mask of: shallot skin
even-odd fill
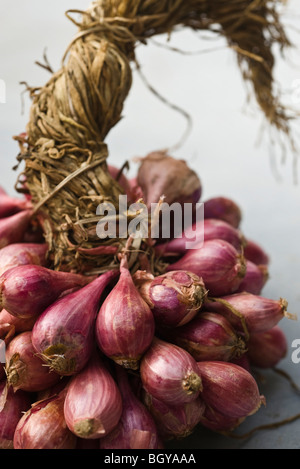
[[[14,243],[0,249],[0,276],[7,270],[11,268],[15,267],[19,265],[40,265],[45,267],[47,263],[47,257],[48,245],[44,243],[43,244],[29,243]]]
[[[33,449],[76,449],[77,442],[77,438],[68,428],[65,421],[64,412],[65,390],[59,394],[47,399],[37,402],[32,405],[31,409],[26,412],[19,421],[15,431],[13,443],[16,450]]]
[[[56,301],[63,292],[73,288],[80,288],[87,284],[87,280],[84,276],[77,274],[65,272],[55,271],[39,265],[19,265],[6,271],[0,278],[0,305],[11,314],[21,318],[26,318],[37,317],[49,306]]]
[[[37,320],[32,331],[32,342],[36,351],[50,368],[63,376],[71,376],[82,370],[90,358],[94,347],[94,334],[95,322],[98,312],[103,292],[118,275],[118,271],[108,271],[97,278],[81,289],[62,297],[46,309]]]
[[[149,279],[146,278],[144,282],[137,280],[136,283],[139,291],[144,299],[149,305],[154,316],[155,322],[161,326],[178,327],[190,322],[196,315],[200,309],[208,293],[205,287],[203,280],[191,272],[179,271],[172,271],[165,274]]]
[[[5,247],[10,244],[23,242],[22,241],[25,233],[29,225],[32,214],[32,210],[23,210],[14,215],[4,218],[0,219],[0,249]]]
[[[248,348],[247,355],[252,366],[263,369],[267,369],[275,367],[286,356],[288,349],[287,339],[284,333],[279,326],[275,326],[271,329],[261,333],[251,334],[247,344]]]
[[[153,341],[152,345],[142,358],[140,369],[141,380],[145,391],[152,395],[157,399],[174,406],[184,404],[192,401],[198,397],[202,390],[202,382],[197,363],[189,353],[180,347],[162,340],[156,337]]]
[[[294,317],[287,312],[287,301],[284,299],[275,300],[244,292],[212,299],[205,300],[205,308],[209,311],[216,312],[226,317],[235,329],[240,332],[256,333],[260,332],[264,332],[270,329],[279,323],[285,316],[294,319]]]
[[[77,437],[85,439],[97,439],[102,438],[114,430],[120,420],[122,413],[122,397],[116,383],[106,365],[98,353],[95,353],[85,368],[79,373],[73,377],[69,385],[64,406],[64,414],[68,427]]]
[[[226,197],[220,196],[218,197],[213,197],[205,201],[204,202],[204,215],[205,219],[219,219],[225,221],[230,224],[235,228],[237,228],[240,226],[242,219],[242,212],[240,208],[236,202]]]
[[[245,342],[226,319],[220,314],[201,311],[192,321],[187,324],[176,329],[164,329],[162,332],[163,337],[188,351],[193,356],[196,361],[232,361],[234,358],[242,356],[246,351],[246,346]]]
[[[127,260],[124,258],[121,263],[120,270],[120,277],[118,282],[103,302],[96,320],[96,326],[95,330],[97,343],[100,350],[108,357],[125,368],[137,370],[139,367],[140,359],[152,343],[155,330],[155,323],[153,315],[148,305],[141,296],[134,283],[130,272],[127,265]]]
[[[192,272],[202,278],[206,287],[209,291],[209,296],[220,296],[234,293],[240,285],[246,273],[246,265],[244,257],[230,244],[226,241],[218,239],[206,241],[198,247],[189,251],[180,259],[167,267],[167,271],[176,270],[183,270]]]
[[[145,203],[150,210],[151,204],[155,204],[159,202],[160,198],[164,197],[166,203],[171,204],[175,202],[196,204],[201,197],[202,191],[202,186],[198,176],[194,171],[190,169],[185,161],[174,158],[164,152],[155,151],[149,154],[144,158],[141,159],[141,164],[138,171],[137,182],[143,193]]]
[[[153,417],[144,404],[135,395],[131,387],[129,377],[126,371],[117,365],[116,370],[117,383],[122,396],[123,408],[122,414],[119,422],[116,428],[105,437],[100,440],[100,449],[159,449],[159,438],[157,428]]]
[[[187,437],[192,434],[196,427],[202,419],[206,407],[201,397],[201,396],[191,402],[180,405],[171,406],[155,398],[148,393],[144,392],[143,397],[143,401],[155,420],[157,426],[158,432],[164,441],[176,439],[179,440]]]
[[[30,408],[31,404],[30,395],[23,391],[14,392],[12,388],[8,387],[5,379],[0,382],[0,449],[13,449],[13,441],[14,435],[17,425],[23,414],[25,412]]]
[[[203,383],[202,397],[205,403],[210,406],[218,412],[226,416],[236,419],[245,418],[256,413],[265,401],[264,397],[260,395],[256,381],[250,373],[243,368],[232,363],[212,361],[206,362],[198,362],[199,372],[201,375]]]
[[[60,376],[54,372],[51,372],[50,370],[36,354],[32,344],[32,331],[24,332],[16,336],[9,344],[6,351],[6,371],[8,383],[16,391],[20,389],[29,392],[38,392],[46,389],[49,387],[54,385],[59,382]]]

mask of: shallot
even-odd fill
[[[270,329],[276,325],[285,317],[295,320],[295,316],[287,312],[288,302],[282,298],[275,300],[244,292],[217,298],[210,298],[205,301],[205,307],[207,311],[216,312],[226,317],[236,330],[243,333],[250,333],[264,332]]]
[[[190,402],[184,404],[173,406],[169,405],[164,402],[158,400],[148,393],[144,392],[143,401],[152,415],[156,423],[158,431],[163,440],[182,439],[187,437],[192,434],[196,427],[200,422],[202,420],[205,409],[205,404],[200,397]]]
[[[36,449],[40,450],[49,449],[76,449],[77,442],[77,438],[67,427],[64,415],[64,407],[66,388],[60,393],[50,398],[34,403],[31,408],[25,413],[19,421],[16,428],[13,441],[14,449],[19,450],[29,449],[31,450]]]
[[[246,345],[244,340],[235,330],[227,320],[220,314],[201,311],[192,321],[185,325],[175,329],[165,330],[163,334],[165,338],[188,351],[193,356],[196,361],[207,361],[211,360],[224,361],[230,361],[242,355],[246,352]]]
[[[0,249],[10,244],[23,242],[22,241],[25,233],[29,225],[32,214],[32,210],[23,210],[17,214],[1,219],[0,220]]]
[[[240,230],[237,229],[225,221],[216,219],[204,219],[197,222],[186,228],[175,238],[168,242],[159,244],[155,248],[156,255],[163,257],[178,256],[186,254],[190,250],[197,249],[197,245],[201,244],[201,242],[216,239],[221,239],[233,245],[239,252],[245,243],[244,237]]]
[[[194,249],[189,251],[180,259],[167,267],[167,271],[183,270],[192,272],[202,278],[206,287],[209,291],[209,296],[220,296],[229,294],[235,292],[240,285],[246,273],[246,266],[244,257],[230,244],[227,241],[216,239],[214,240],[204,241],[203,245],[200,245],[199,249]]]
[[[144,201],[149,210],[152,204],[157,204],[163,195],[165,203],[171,204],[177,202],[182,204],[187,203],[196,204],[200,199],[202,192],[202,186],[198,176],[192,169],[190,169],[185,161],[176,159],[168,155],[164,152],[153,152],[141,159],[141,163],[138,171],[137,182],[142,191],[144,197]]]
[[[205,362],[198,362],[199,372],[202,378],[203,386],[202,397],[205,403],[223,415],[236,419],[245,418],[257,412],[258,410],[265,401],[264,397],[260,395],[258,387],[256,382],[252,375],[243,368],[237,365],[231,363],[214,361],[209,361]]]
[[[143,355],[150,346],[154,336],[155,328],[155,323],[153,315],[150,308],[141,296],[134,283],[129,269],[126,255],[123,255],[120,266],[120,277],[118,282],[106,298],[101,307],[96,322],[96,338],[98,346],[103,353],[118,364],[130,369],[138,369],[140,360]]]
[[[231,199],[226,197],[220,196],[218,197],[213,197],[209,199],[204,202],[204,215],[205,219],[219,219],[224,221],[236,228],[240,226],[242,218],[242,214],[241,209],[237,203]]]
[[[119,422],[122,414],[122,397],[118,387],[109,370],[106,364],[97,352],[95,352],[86,367],[80,372],[73,377],[69,385],[64,406],[64,414],[68,427],[77,437],[85,439],[97,439],[102,438],[109,434],[115,428]]]
[[[19,421],[22,417],[23,413],[29,410],[31,405],[30,395],[23,391],[14,392],[12,388],[8,387],[5,379],[0,382],[0,449],[14,449],[13,444],[14,434]]]
[[[162,340],[155,337],[151,346],[142,359],[140,369],[141,380],[145,391],[154,396],[155,398],[173,406],[182,405],[197,399],[202,390],[202,384],[201,375],[197,363],[189,353],[180,347]]]
[[[29,392],[36,392],[44,390],[58,383],[60,379],[59,375],[49,369],[44,363],[36,354],[32,344],[32,333],[29,331],[17,335],[9,344],[6,350],[6,372],[8,385],[12,387],[16,391],[20,389]]]
[[[11,268],[16,267],[20,265],[32,265],[47,266],[47,257],[48,245],[44,243],[40,244],[36,243],[16,243],[14,244],[10,244],[4,248],[0,249],[0,275],[1,275]]]
[[[116,366],[116,376],[117,382],[122,398],[123,408],[120,420],[116,428],[104,438],[100,440],[100,448],[103,449],[159,449],[159,439],[156,425],[153,417],[146,407],[135,395],[131,387],[128,374],[124,369]]]
[[[279,326],[275,326],[272,328],[264,332],[251,334],[247,344],[248,350],[247,354],[251,365],[252,365],[258,368],[266,369],[275,367],[287,355],[288,347],[286,336]]]
[[[61,298],[47,308],[37,320],[33,328],[32,335],[32,342],[35,349],[39,355],[51,369],[64,376],[71,376],[82,370],[90,358],[94,347],[94,331],[96,318],[104,291],[119,274],[117,270],[113,270],[102,274],[87,285],[79,290],[69,294]]]
[[[192,320],[200,309],[208,293],[205,287],[203,280],[191,272],[179,271],[171,271],[156,277],[144,273],[144,280],[142,272],[137,272],[134,277],[137,287],[141,295],[150,307],[156,322],[161,326],[177,327],[187,323]]]
[[[20,318],[30,318],[39,316],[45,309],[57,300],[62,293],[74,288],[80,288],[87,284],[88,279],[82,275],[68,272],[55,271],[39,265],[20,265],[7,270],[0,278],[0,307],[4,308],[11,314]]]
[[[267,265],[258,265],[246,259],[246,272],[245,276],[236,292],[243,292],[243,291],[257,295],[260,295],[269,277],[269,273]]]

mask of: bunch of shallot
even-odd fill
[[[264,369],[274,367],[285,357],[288,342],[278,323],[285,317],[294,319],[287,311],[287,302],[284,298],[270,299],[263,296],[262,291],[268,279],[269,257],[258,243],[248,239],[241,230],[242,212],[237,203],[225,197],[215,197],[204,202],[204,218],[199,221],[194,216],[203,189],[200,180],[184,161],[179,161],[161,152],[156,152],[141,160],[137,176],[130,180],[115,167],[108,166],[112,176],[117,178],[131,202],[143,199],[147,207],[162,200],[183,207],[188,203],[192,205],[193,222],[181,235],[163,240],[159,231],[159,239],[143,240],[140,251],[146,247],[139,266],[132,271],[130,262],[132,237],[124,249],[114,250],[120,266],[91,277],[74,272],[53,270],[49,262],[47,243],[42,239],[29,198],[18,200],[0,190],[0,338],[5,357],[0,367],[0,448],[29,449],[163,449],[170,439],[183,439],[201,426],[217,432],[232,432],[267,401],[260,392],[252,370],[256,367]],[[190,245],[192,235],[201,231],[204,235],[203,243]]]

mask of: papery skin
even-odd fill
[[[99,348],[105,355],[120,365],[130,369],[138,369],[140,360],[143,355],[151,344],[154,336],[155,328],[155,323],[154,318],[149,306],[143,299],[135,286],[130,272],[127,265],[127,261],[124,257],[120,266],[120,277],[118,282],[106,298],[101,307],[96,322],[96,340]]]
[[[35,350],[50,367],[59,374],[63,376],[71,376],[79,372],[84,368],[91,356],[94,347],[95,339],[94,333],[95,323],[103,293],[112,281],[119,276],[118,271],[109,271],[100,276],[84,287],[79,290],[62,297],[49,307],[44,312],[37,320],[33,328],[32,341]]]
[[[186,351],[180,347],[162,340],[155,337],[151,346],[142,359],[140,369],[141,379],[145,390],[159,400],[171,405],[178,405],[190,402],[197,398],[202,390],[202,385],[201,378],[197,364],[193,357]]]
[[[171,256],[181,256],[187,253],[191,249],[199,244],[199,238],[203,236],[203,241],[206,241],[216,239],[221,239],[231,244],[239,251],[240,251],[246,241],[240,230],[237,229],[225,221],[216,219],[205,219],[199,221],[184,229],[180,237],[172,239],[172,240],[166,243],[162,243],[155,246],[155,250],[156,254],[162,257]]]
[[[191,402],[180,405],[172,406],[158,400],[148,393],[144,391],[143,401],[153,416],[157,426],[159,434],[160,434],[163,440],[182,439],[187,437],[192,434],[196,427],[200,422],[203,416],[206,407],[201,398],[201,396]]]
[[[237,331],[245,333],[245,326],[248,333],[253,333],[264,332],[270,329],[279,323],[285,316],[293,318],[286,310],[288,303],[285,299],[275,300],[245,292],[212,299],[205,300],[205,308],[209,311],[216,312],[225,316]]]
[[[247,239],[247,241],[244,248],[244,254],[246,258],[257,265],[269,265],[270,261],[270,257],[269,256],[265,251],[263,247],[261,246],[256,242],[252,240]]]
[[[230,244],[223,240],[216,239],[203,242],[199,247],[189,251],[180,259],[167,267],[167,271],[183,270],[192,272],[202,278],[210,296],[220,296],[233,293],[238,289],[246,273],[246,266],[244,257]]]
[[[21,418],[17,426],[14,437],[14,449],[18,450],[31,449],[76,449],[77,438],[68,428],[65,421],[64,412],[64,404],[66,392],[65,388],[62,392],[47,399],[34,403],[30,409]]]
[[[247,354],[251,365],[263,369],[268,369],[276,366],[286,357],[288,349],[287,339],[285,334],[279,326],[275,326],[267,331],[261,333],[251,334],[247,344],[248,350]]]
[[[250,373],[243,368],[237,365],[231,363],[214,361],[198,362],[199,373],[201,374],[203,385],[202,397],[205,403],[215,409],[220,413],[229,417],[238,419],[247,417],[256,413],[265,401],[264,397],[260,395],[256,381]]]
[[[162,326],[178,327],[191,321],[196,315],[200,309],[208,293],[205,287],[203,280],[191,272],[179,271],[172,271],[165,274],[149,279],[146,276],[145,281],[137,281],[137,287],[144,300],[148,303],[154,316],[156,323]]]
[[[243,292],[243,291],[257,295],[260,295],[263,289],[266,284],[269,277],[269,273],[267,265],[257,265],[250,261],[246,259],[246,274],[236,292]]]
[[[47,266],[47,257],[48,245],[44,243],[39,244],[35,243],[14,243],[0,249],[0,275],[1,275],[11,268],[16,267],[20,265],[34,265]]]
[[[55,271],[39,265],[20,265],[7,270],[0,278],[0,305],[11,314],[20,318],[27,318],[38,317],[48,307],[56,301],[63,292],[75,288],[80,288],[87,284],[88,279],[81,275],[72,273]]]
[[[153,417],[146,407],[135,395],[130,385],[129,377],[126,370],[118,366],[116,368],[117,383],[122,396],[123,408],[122,414],[119,422],[116,428],[109,434],[100,441],[100,449],[159,449],[160,442],[156,425]]]
[[[205,219],[219,219],[225,221],[230,224],[235,228],[237,228],[240,226],[242,219],[242,213],[241,209],[237,203],[231,199],[226,197],[220,196],[218,197],[213,197],[205,201],[204,202],[204,215]]]
[[[220,314],[201,311],[192,321],[187,324],[176,329],[164,329],[162,332],[163,337],[188,351],[193,356],[196,361],[206,361],[210,360],[225,361],[229,361],[246,353],[246,343],[226,319]]]
[[[84,439],[96,439],[103,438],[113,430],[119,422],[122,414],[122,397],[117,385],[110,372],[107,368],[102,358],[95,352],[87,366],[79,373],[73,377],[69,385],[64,407],[64,414],[69,429],[77,436]]]
[[[8,386],[5,379],[0,382],[0,449],[13,449],[13,440],[16,427],[24,412],[25,412],[30,408],[31,404],[30,395],[23,391],[14,392],[13,389]]]
[[[9,344],[6,350],[6,371],[8,383],[15,391],[20,389],[29,392],[38,392],[46,389],[58,383],[60,379],[59,375],[49,369],[44,363],[41,358],[37,356],[31,340],[32,332],[24,332],[16,336]]]
[[[5,247],[10,244],[23,242],[22,241],[25,233],[29,225],[32,214],[32,210],[24,210],[14,215],[0,219],[0,249]]]

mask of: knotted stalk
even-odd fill
[[[100,202],[107,201],[113,204],[118,212],[118,197],[123,191],[108,173],[107,165],[108,149],[104,140],[111,129],[121,118],[124,103],[132,84],[131,62],[135,60],[135,48],[138,42],[146,43],[148,38],[163,33],[171,34],[178,27],[188,27],[194,30],[210,30],[225,37],[229,46],[235,50],[244,79],[251,82],[257,101],[270,124],[287,135],[290,131],[288,114],[273,91],[273,72],[274,60],[272,48],[275,43],[282,49],[290,44],[280,21],[277,9],[278,2],[273,0],[99,0],[92,3],[86,11],[70,10],[66,15],[78,26],[78,32],[64,55],[62,68],[41,88],[31,90],[32,104],[26,137],[19,138],[21,149],[18,159],[25,162],[25,169],[18,181],[25,179],[25,188],[31,194],[36,213],[41,221],[49,247],[49,253],[54,269],[81,272],[98,269],[105,270],[117,262],[116,252],[125,244],[123,238],[100,240],[96,233],[97,216],[96,209]],[[73,15],[81,13],[81,20],[76,22]],[[100,256],[101,247],[105,248]]]

